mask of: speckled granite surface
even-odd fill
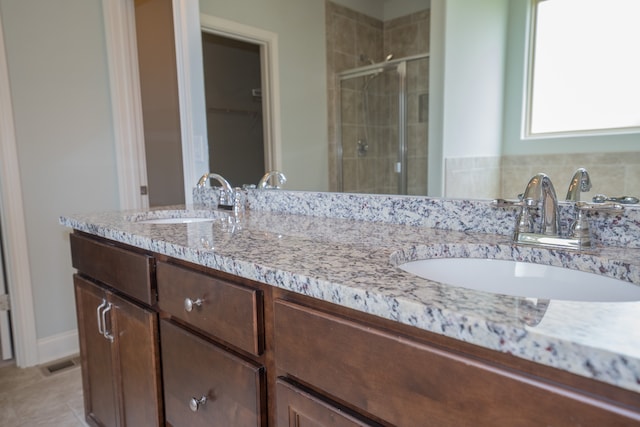
[[[386,197],[267,191],[250,191],[247,199],[249,208],[243,215],[207,211],[205,206],[189,207],[200,210],[199,216],[212,215],[213,221],[187,224],[145,224],[135,220],[180,214],[179,207],[158,209],[152,213],[126,212],[68,215],[59,220],[65,226],[199,264],[414,326],[635,391],[640,393],[640,302],[608,303],[533,300],[486,293],[448,286],[416,277],[399,269],[397,265],[405,261],[435,257],[468,257],[514,259],[568,267],[607,275],[640,285],[640,249],[607,247],[598,247],[584,253],[515,246],[509,242],[514,212],[492,208],[485,202]],[[637,212],[625,212],[631,225],[620,224],[639,240],[632,230],[638,229]],[[208,205],[215,197],[206,192],[195,199]],[[624,246],[626,241],[605,236],[608,241]],[[620,222],[621,217],[595,220]]]

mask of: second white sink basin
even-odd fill
[[[447,285],[511,296],[576,301],[616,302],[629,301],[640,301],[640,286],[627,282],[596,274],[552,266],[508,260],[465,258],[443,258],[412,261],[397,266],[412,274]]]
[[[216,219],[214,218],[190,217],[180,217],[176,218],[158,218],[135,221],[139,223],[154,224],[185,224],[189,223],[202,222],[213,221]]]

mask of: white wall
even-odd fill
[[[67,213],[118,209],[118,196],[102,12],[101,0],[62,0],[58,1],[28,0],[0,0],[0,15],[4,29],[10,82],[13,100],[17,144],[27,230],[28,249],[36,318],[36,328],[41,362],[56,356],[61,344],[70,344],[75,336],[76,325],[68,235],[69,231],[58,224],[58,216]]]
[[[445,187],[445,168],[443,159],[499,156],[501,152],[504,86],[508,8],[508,0],[488,0],[480,2],[472,0],[431,0],[430,66],[429,170],[429,185],[428,194],[432,196],[443,196],[448,193]]]
[[[279,56],[282,151],[282,170],[287,176],[287,189],[316,189],[325,192],[328,188],[328,152],[326,54],[324,30],[325,20],[324,1],[313,0],[235,0],[200,0],[201,13],[248,25],[278,34]]]
[[[459,157],[498,156],[501,151],[504,74],[508,2],[507,0],[446,0],[445,43],[444,70],[445,74],[444,85],[443,126],[444,158]]]

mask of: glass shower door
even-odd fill
[[[343,72],[339,76],[339,109],[338,134],[341,150],[341,188],[343,192],[427,195],[427,171],[428,81],[429,58],[425,55],[419,55]]]
[[[401,174],[397,172],[398,154],[399,110],[398,97],[401,77],[396,66],[375,68],[340,80],[340,135],[342,151],[342,192],[398,194]]]

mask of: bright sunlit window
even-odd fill
[[[532,46],[532,63],[530,68],[528,134],[532,136],[540,134],[613,130],[640,128],[640,0],[535,0]]]

